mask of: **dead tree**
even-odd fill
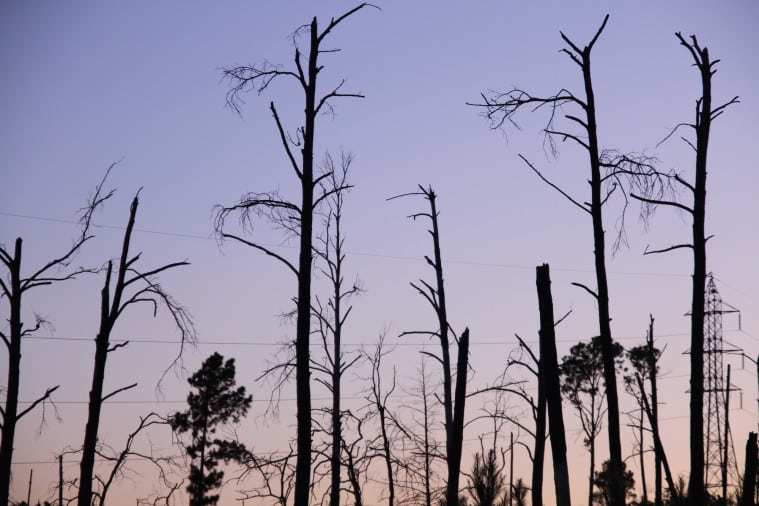
[[[74,257],[93,236],[90,233],[91,220],[94,212],[112,193],[103,194],[102,189],[106,178],[114,165],[111,165],[103,178],[97,186],[93,196],[84,208],[79,221],[81,232],[70,247],[59,256],[55,257],[28,275],[22,274],[22,261],[23,241],[21,237],[16,238],[12,253],[5,245],[0,245],[0,261],[7,271],[7,276],[0,277],[1,298],[7,298],[9,313],[9,331],[0,331],[0,336],[8,350],[8,378],[5,390],[5,405],[0,410],[2,417],[2,435],[0,441],[0,504],[8,504],[15,433],[16,426],[20,419],[48,400],[58,386],[50,387],[25,409],[19,412],[18,405],[21,371],[21,345],[24,338],[32,334],[48,322],[37,316],[33,324],[25,328],[22,315],[24,296],[31,289],[73,279],[82,274],[96,272],[96,270],[81,267],[68,270]]]
[[[500,128],[506,123],[515,123],[517,113],[525,108],[533,111],[542,108],[549,110],[549,119],[544,129],[545,139],[552,152],[556,153],[555,139],[572,141],[588,154],[590,173],[590,198],[586,200],[575,198],[547,178],[524,157],[519,156],[541,179],[575,206],[591,217],[593,235],[596,290],[579,283],[573,283],[588,292],[597,304],[599,329],[604,359],[604,379],[606,386],[608,410],[608,431],[610,470],[618,475],[613,481],[612,506],[623,506],[625,498],[622,488],[622,459],[619,414],[619,405],[613,354],[613,342],[610,324],[609,297],[606,264],[606,248],[602,209],[616,190],[624,196],[624,207],[620,220],[615,248],[626,243],[624,219],[628,201],[627,196],[630,189],[637,189],[648,195],[662,195],[667,187],[652,165],[654,160],[644,155],[634,154],[623,154],[616,150],[600,148],[596,118],[597,110],[591,73],[591,52],[608,22],[608,14],[589,43],[582,48],[563,33],[560,34],[566,45],[562,50],[579,68],[582,73],[584,86],[584,98],[564,88],[555,94],[547,97],[534,96],[518,87],[504,93],[492,92],[482,95],[482,103],[470,104],[482,107],[493,128]],[[554,126],[554,120],[560,116],[579,129]],[[571,108],[577,111],[563,113]]]
[[[440,451],[440,446],[432,432],[432,428],[437,422],[437,413],[432,403],[432,392],[436,389],[435,384],[426,365],[428,359],[425,355],[417,372],[418,382],[414,389],[407,392],[418,400],[407,406],[408,419],[404,421],[405,427],[404,432],[411,436],[402,440],[404,449],[409,458],[404,459],[405,464],[402,468],[406,476],[405,488],[411,492],[410,500],[415,504],[432,505],[435,498],[436,462],[445,460],[445,456]]]
[[[641,389],[637,386],[636,373],[643,378],[648,378],[650,391],[650,406],[651,410],[650,429],[652,433],[659,434],[658,419],[658,389],[657,385],[658,361],[662,353],[654,344],[654,317],[650,315],[646,344],[642,346],[637,346],[627,350],[626,354],[632,368],[632,373],[625,376],[625,386],[637,401],[642,414],[646,414],[641,396],[646,395],[645,389]],[[655,461],[654,465],[655,477],[655,506],[662,506],[663,502],[662,491],[662,479],[661,456],[656,450],[654,454]],[[642,428],[644,417],[641,415],[641,445],[642,443]],[[641,450],[641,459],[644,457]]]
[[[554,470],[554,477],[557,506],[570,506],[571,500],[566,453],[566,444],[562,410],[558,361],[556,352],[555,325],[553,306],[550,284],[550,273],[548,263],[536,268],[537,277],[536,281],[538,295],[540,318],[540,351],[541,361],[544,365],[544,372],[542,376],[546,393],[549,427]]]
[[[298,286],[296,300],[297,306],[295,352],[297,420],[297,453],[295,506],[304,506],[308,504],[311,474],[311,403],[309,347],[311,330],[311,280],[313,257],[313,227],[314,211],[330,194],[317,194],[318,184],[330,174],[315,175],[314,166],[314,146],[317,115],[331,108],[331,100],[342,97],[363,97],[358,93],[342,92],[343,80],[323,95],[317,94],[317,78],[323,67],[319,60],[320,56],[336,50],[323,48],[322,44],[327,37],[342,21],[369,4],[362,3],[338,17],[332,18],[325,28],[320,29],[316,17],[307,25],[302,26],[298,31],[307,31],[309,39],[308,55],[304,58],[299,48],[295,49],[293,70],[285,70],[267,63],[260,66],[241,66],[224,69],[224,76],[233,83],[226,100],[239,113],[242,93],[251,90],[262,92],[277,78],[286,78],[295,81],[303,91],[305,105],[303,126],[298,127],[295,140],[288,135],[272,101],[270,107],[285,152],[290,165],[300,183],[301,201],[297,204],[282,197],[277,192],[265,193],[250,193],[242,197],[238,203],[228,207],[220,206],[217,211],[215,229],[221,238],[230,238],[261,251],[283,263],[296,277]],[[293,263],[269,248],[225,231],[225,220],[231,213],[239,213],[243,224],[250,225],[255,216],[268,217],[299,237],[299,257],[297,263]],[[300,162],[296,161],[295,147],[300,147]]]
[[[675,501],[679,501],[681,493],[680,488],[675,485],[663,445],[658,430],[652,433],[654,441],[654,447],[655,451],[658,455],[663,467],[669,491],[670,497]],[[648,397],[642,394],[643,407],[650,424],[653,422],[653,413],[648,401]],[[641,392],[644,391],[643,379],[637,373],[635,379]]]
[[[431,187],[425,188],[419,184],[419,191],[401,195],[392,198],[415,195],[423,196],[430,203],[430,211],[412,214],[412,218],[429,218],[432,227],[429,231],[433,242],[433,258],[425,256],[426,262],[435,270],[435,287],[421,279],[419,284],[411,283],[412,287],[432,306],[438,321],[438,331],[415,331],[405,332],[401,335],[420,334],[437,337],[441,347],[441,356],[423,351],[441,364],[443,371],[443,403],[445,419],[444,425],[446,434],[446,457],[448,472],[446,490],[446,505],[451,506],[459,505],[459,487],[464,421],[464,410],[466,398],[466,379],[469,366],[468,362],[469,328],[465,329],[459,338],[453,331],[448,320],[446,303],[437,206],[436,201],[437,196]],[[455,393],[453,389],[454,379],[450,354],[449,331],[453,336],[458,348],[455,381]]]
[[[524,432],[534,440],[532,448],[518,438],[516,444],[525,449],[532,464],[531,487],[531,504],[542,505],[544,501],[542,497],[546,435],[546,396],[543,375],[542,363],[539,356],[534,353],[527,344],[519,335],[515,335],[520,347],[510,353],[505,370],[495,385],[470,393],[470,396],[493,390],[513,394],[526,404],[534,424],[534,429],[521,420],[523,412],[516,415],[505,412],[500,413],[503,418],[517,427],[520,433]],[[510,369],[518,367],[526,371],[535,378],[537,389],[537,399],[528,393],[525,387],[525,381],[512,381],[508,376]]]
[[[342,439],[341,380],[346,371],[360,359],[360,354],[350,358],[344,357],[342,346],[342,337],[344,325],[352,309],[350,305],[345,308],[344,303],[353,295],[360,291],[358,281],[347,287],[344,282],[345,238],[342,228],[342,221],[345,192],[349,186],[347,182],[347,176],[353,157],[347,153],[341,155],[341,168],[337,169],[333,158],[328,153],[325,159],[325,171],[330,175],[323,186],[323,192],[330,194],[325,222],[325,231],[316,252],[324,265],[320,270],[329,281],[331,294],[325,308],[317,296],[313,312],[325,357],[323,362],[312,361],[312,368],[322,376],[315,379],[329,390],[332,398],[331,408],[327,409],[331,420],[329,433],[331,437],[329,463],[330,471],[329,506],[339,506],[341,483],[341,449]]]
[[[250,477],[259,480],[258,486],[251,490],[243,490],[239,491],[241,501],[250,500],[272,499],[278,506],[286,506],[291,503],[295,485],[295,466],[292,461],[297,457],[291,441],[287,452],[278,452],[265,455],[253,452],[248,455],[248,459],[244,463],[245,469],[237,478],[236,482],[239,483]]]
[[[354,506],[363,506],[363,488],[368,476],[368,471],[372,458],[372,453],[369,442],[364,433],[364,426],[371,417],[371,411],[365,411],[359,415],[347,410],[346,415],[346,429],[343,434],[343,439],[341,443],[343,457],[342,464],[346,471],[346,484],[343,489],[354,498]],[[347,434],[354,434],[351,439],[347,439]]]
[[[92,505],[94,464],[97,447],[98,432],[103,402],[119,393],[136,387],[137,383],[122,387],[104,395],[103,390],[108,354],[128,345],[128,341],[111,344],[111,334],[118,320],[131,305],[144,304],[152,305],[154,317],[160,304],[166,307],[180,332],[182,348],[187,341],[193,341],[195,333],[192,320],[186,310],[173,299],[154,278],[155,275],[179,266],[190,265],[186,261],[170,263],[160,267],[140,272],[135,265],[141,254],[130,255],[130,246],[139,202],[137,194],[132,201],[118,265],[115,274],[112,260],[107,263],[104,285],[101,291],[100,324],[95,341],[96,346],[92,382],[89,398],[88,415],[85,431],[80,468],[80,483],[78,497],[78,506],[88,506]],[[116,280],[111,293],[111,285],[114,275]]]
[[[378,343],[372,352],[366,357],[371,365],[371,372],[370,385],[366,394],[367,406],[371,413],[370,418],[375,418],[380,433],[369,441],[370,460],[377,458],[382,460],[386,479],[385,488],[388,494],[388,506],[394,506],[396,502],[396,488],[395,471],[398,466],[398,460],[395,454],[393,443],[395,430],[402,426],[396,422],[396,418],[389,409],[389,400],[395,391],[397,385],[395,367],[393,370],[390,387],[383,387],[382,378],[388,375],[382,373],[382,360],[390,351],[384,350],[384,335],[381,335]]]
[[[96,448],[96,457],[103,462],[103,466],[111,469],[105,469],[103,474],[93,473],[93,481],[99,485],[92,492],[92,496],[98,505],[105,505],[111,487],[118,479],[139,474],[137,470],[130,468],[128,462],[133,460],[149,464],[156,474],[159,485],[169,491],[180,488],[182,481],[174,482],[172,478],[180,469],[179,463],[174,456],[167,456],[155,451],[151,443],[147,449],[137,449],[137,443],[141,436],[147,435],[150,440],[149,430],[157,427],[168,426],[167,418],[152,412],[144,416],[140,416],[138,424],[127,436],[122,447],[118,449],[98,441]],[[74,449],[66,448],[59,456],[61,464],[64,455],[77,456],[81,461],[82,447]],[[78,479],[69,483],[70,488],[74,488],[73,494],[78,494],[80,483]],[[61,467],[59,481],[59,497],[62,498],[63,490],[63,480]],[[144,473],[144,469],[140,469],[140,473]]]
[[[747,439],[745,455],[745,462],[743,487],[740,506],[754,506],[755,502],[754,497],[757,478],[757,433],[750,432]]]
[[[683,123],[674,128],[667,138],[674,134],[680,126],[687,126],[695,131],[695,143],[683,137],[696,154],[694,179],[692,183],[676,173],[669,174],[670,178],[684,193],[692,196],[692,203],[684,204],[673,199],[655,198],[644,195],[631,195],[649,206],[664,206],[676,208],[692,218],[692,237],[690,242],[677,244],[655,250],[646,250],[647,254],[660,253],[681,249],[690,249],[693,253],[693,274],[691,316],[690,443],[690,472],[688,496],[692,504],[701,504],[705,501],[704,478],[704,449],[703,416],[704,375],[703,366],[705,292],[706,276],[706,243],[709,239],[705,233],[706,187],[708,145],[712,121],[721,115],[727,107],[738,102],[737,96],[718,106],[712,105],[712,77],[716,72],[715,66],[719,60],[711,60],[707,47],[702,47],[694,34],[688,42],[678,31],[675,36],[689,52],[700,75],[702,95],[696,102],[696,123]]]

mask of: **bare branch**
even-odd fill
[[[693,249],[693,245],[688,243],[679,244],[670,246],[665,248],[654,250],[650,250],[647,246],[643,254],[645,255],[662,253],[671,251],[673,250],[686,248],[689,249]]]
[[[259,250],[276,259],[285,264],[293,273],[297,278],[299,275],[298,270],[286,259],[280,255],[272,251],[265,247],[246,240],[238,236],[231,234],[223,233],[222,237],[234,239],[249,246]]]
[[[581,288],[587,292],[597,300],[598,300],[598,296],[597,293],[585,285],[578,282],[572,282],[571,284],[580,288]]]
[[[101,402],[105,402],[108,399],[124,391],[134,388],[139,384],[137,383],[133,383],[133,384],[117,389],[110,393],[102,397]]]
[[[543,176],[541,172],[536,169],[523,155],[519,154],[518,156],[538,175],[538,177],[551,187],[557,191],[573,204],[590,215],[590,211],[587,206],[581,204],[569,195],[563,190],[559,187]]]
[[[20,420],[22,417],[34,409],[36,406],[45,401],[50,397],[50,395],[58,389],[60,385],[56,385],[58,386],[48,388],[44,394],[37,399],[29,406],[24,410],[19,413],[16,417],[16,421]]]

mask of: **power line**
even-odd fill
[[[267,341],[200,341],[193,343],[185,340],[184,344],[230,346],[252,346],[256,347],[289,346],[289,342]],[[157,339],[112,339],[109,343],[116,344],[131,343],[138,344],[167,344],[174,345],[183,343],[181,340]],[[34,340],[58,341],[71,342],[89,342],[94,341],[94,337],[73,337],[39,336],[29,335],[23,339]],[[518,341],[487,340],[470,342],[470,345],[496,346],[501,345],[517,345]],[[427,345],[427,343],[419,342],[398,342],[388,347],[414,347]],[[357,347],[375,346],[376,342],[360,342],[356,343],[341,343],[346,347]],[[659,334],[656,338],[669,338],[689,336],[688,332]],[[644,340],[645,336],[616,336],[614,340]],[[556,339],[561,343],[574,343],[583,339],[577,338]],[[725,332],[741,332],[754,339],[758,339],[740,329],[730,329]],[[318,342],[311,342],[310,347],[322,347],[324,343]],[[528,344],[537,344],[538,340],[524,340]],[[326,345],[330,346],[334,343],[328,342]]]
[[[536,266],[530,265],[464,260],[445,260],[449,264],[509,269],[516,270],[533,270]],[[139,228],[135,228],[133,231],[157,235],[206,240],[216,240],[211,234],[207,235],[163,231]],[[414,256],[353,251],[347,251],[347,255],[409,261],[424,261],[421,257]],[[78,221],[47,217],[30,215],[0,211],[0,215],[17,218],[58,223],[63,223],[77,225]],[[634,276],[675,277],[689,277],[689,274],[684,274],[657,272],[612,271],[607,274]],[[591,269],[552,266],[552,271],[561,272],[592,273],[595,271]],[[119,230],[124,230],[123,226],[103,224],[91,224],[96,228]],[[296,246],[277,244],[262,244],[263,247],[295,249]]]
[[[127,405],[150,404],[183,404],[188,402],[185,400],[154,400],[125,400],[103,401],[103,404],[117,404]],[[57,401],[49,400],[51,404],[72,405],[89,404],[88,400],[71,400]],[[366,396],[341,396],[341,400],[366,400]],[[274,398],[275,402],[295,402],[297,399],[293,397]],[[394,394],[393,398],[414,398],[418,396],[410,394]],[[312,397],[311,401],[331,401],[333,397]],[[260,399],[252,399],[252,402],[269,403],[273,399],[266,398]],[[37,401],[18,401],[18,404],[22,404],[27,405]]]

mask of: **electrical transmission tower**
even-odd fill
[[[725,354],[742,353],[742,350],[723,341],[722,328],[723,315],[727,313],[735,313],[739,311],[728,304],[724,304],[714,282],[713,274],[708,273],[705,297],[704,350],[704,370],[706,399],[704,416],[708,424],[705,433],[705,487],[721,496],[729,479],[737,480],[738,471],[729,423],[728,402],[730,391],[738,390],[725,381],[723,359]]]

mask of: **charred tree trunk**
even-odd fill
[[[702,504],[704,500],[704,441],[703,424],[704,368],[704,338],[706,263],[705,210],[706,198],[707,156],[712,115],[711,94],[712,63],[706,48],[701,49],[693,37],[693,45],[689,44],[678,34],[682,44],[689,49],[700,72],[702,91],[702,96],[697,105],[695,178],[693,208],[692,242],[694,263],[693,268],[692,302],[691,311],[691,370],[690,389],[691,393],[690,412],[690,474],[688,496],[691,504]]]
[[[657,359],[655,354],[654,339],[654,318],[650,314],[650,320],[647,340],[648,354],[649,380],[651,388],[651,417],[650,422],[652,433],[658,436],[659,432],[658,421],[658,401],[657,378],[658,373],[657,366]],[[660,452],[655,451],[655,506],[663,506],[662,491],[662,464]]]
[[[570,506],[571,502],[566,451],[566,444],[561,399],[558,361],[557,357],[554,324],[555,324],[550,284],[550,272],[548,263],[536,268],[537,280],[536,278],[540,316],[540,359],[544,367],[543,381],[545,385],[553,462],[556,499],[558,506]]]
[[[590,443],[590,447],[589,451],[590,455],[589,473],[588,484],[588,506],[593,506],[594,479],[595,475],[595,438],[591,438]],[[592,403],[595,399],[595,397],[592,397]]]
[[[424,368],[422,368],[422,388],[423,410],[424,447],[424,490],[425,506],[432,506],[431,477],[431,457],[432,459],[429,435],[429,412],[426,385],[426,379],[424,375]]]
[[[90,506],[92,502],[92,494],[94,465],[100,417],[103,399],[103,389],[110,334],[109,324],[110,308],[109,300],[110,294],[110,284],[112,272],[112,262],[108,262],[105,284],[101,292],[101,316],[100,329],[95,339],[96,348],[91,389],[89,396],[88,413],[82,450],[82,457],[80,463],[80,478],[78,498],[78,506]]]
[[[3,335],[4,341],[8,349],[8,376],[5,405],[3,413],[2,438],[0,444],[0,504],[8,504],[11,475],[11,470],[16,423],[18,419],[18,399],[20,378],[21,344],[22,333],[21,310],[22,293],[21,282],[22,238],[16,238],[13,257],[6,262],[10,275],[10,286],[8,290],[3,284],[4,293],[8,296],[10,308],[10,329],[8,339]]]
[[[316,111],[316,79],[318,71],[319,35],[317,28],[317,20],[314,16],[310,28],[310,49],[307,71],[308,78],[304,87],[305,97],[305,124],[303,132],[301,192],[301,221],[299,255],[295,354],[296,361],[297,448],[295,490],[294,504],[298,506],[307,506],[310,488],[311,452],[311,430],[312,426],[311,411],[309,351],[310,341],[311,306],[311,271],[313,256],[313,225],[314,181],[313,177],[314,131]]]
[[[106,362],[110,344],[110,334],[120,310],[129,258],[129,248],[138,205],[137,196],[131,203],[129,218],[124,237],[112,305],[110,300],[111,280],[114,265],[109,261],[104,285],[101,291],[100,325],[98,333],[95,339],[96,348],[91,389],[89,394],[88,417],[86,425],[80,465],[80,478],[78,498],[78,506],[90,506],[92,501],[92,492],[94,465],[99,425],[103,399],[103,390]]]
[[[118,319],[129,305],[150,301],[156,309],[159,302],[163,303],[171,313],[182,335],[182,341],[191,338],[193,333],[192,324],[187,313],[150,277],[161,272],[178,266],[187,265],[187,261],[168,264],[144,273],[139,273],[134,266],[141,254],[130,257],[129,252],[139,201],[136,195],[131,203],[129,218],[125,232],[112,298],[111,294],[111,282],[113,274],[113,263],[109,261],[106,271],[106,277],[101,293],[100,321],[98,333],[95,339],[96,347],[91,388],[89,396],[88,412],[81,457],[78,498],[77,502],[78,506],[92,506],[94,465],[97,448],[98,433],[103,401],[126,390],[136,387],[137,383],[117,389],[105,395],[103,389],[108,354],[127,345],[127,342],[111,345],[110,340],[112,331]],[[126,295],[126,290],[134,283],[144,283],[144,287],[136,290],[130,295]]]
[[[413,195],[422,195],[430,204],[430,211],[414,214],[412,218],[423,217],[430,219],[433,228],[429,231],[433,241],[433,259],[425,255],[425,260],[435,271],[435,287],[422,280],[420,285],[410,283],[430,304],[435,311],[438,322],[438,332],[404,332],[404,334],[420,333],[439,337],[442,355],[433,357],[443,366],[443,393],[444,423],[446,438],[446,451],[447,477],[445,496],[447,506],[457,506],[459,501],[459,487],[466,391],[466,377],[469,365],[468,358],[469,328],[465,329],[460,338],[456,338],[448,321],[438,218],[435,193],[431,187],[425,188],[420,185],[418,192],[401,195],[392,198]],[[453,390],[453,377],[450,350],[449,333],[453,334],[458,347],[456,371],[455,398]]]
[[[462,452],[467,377],[468,367],[469,331],[467,327],[463,332],[458,343],[458,351],[455,396],[454,412],[453,416],[451,432],[451,438],[452,442],[451,447],[452,453],[447,456],[449,464],[449,472],[447,492],[449,496],[455,491],[456,495],[456,502],[446,504],[458,504],[458,495],[460,471]]]
[[[323,176],[314,177],[314,153],[316,116],[326,107],[330,107],[330,99],[342,97],[363,97],[357,93],[347,93],[340,90],[342,82],[325,95],[317,96],[317,77],[323,66],[319,64],[320,46],[327,35],[346,18],[368,5],[363,3],[331,20],[325,28],[319,33],[317,19],[313,18],[309,26],[309,53],[305,65],[299,49],[295,50],[295,69],[290,71],[269,67],[244,66],[227,69],[223,73],[235,83],[228,95],[228,103],[239,111],[239,94],[252,88],[260,92],[267,88],[273,79],[283,77],[296,80],[303,91],[305,100],[304,123],[298,130],[298,143],[291,142],[281,122],[273,102],[270,106],[284,150],[301,186],[301,200],[299,205],[280,199],[276,192],[269,194],[252,194],[250,198],[244,197],[240,204],[230,207],[219,207],[216,219],[216,229],[223,238],[232,238],[264,252],[285,264],[297,276],[295,360],[297,427],[297,450],[294,506],[307,506],[311,485],[311,460],[312,426],[310,375],[311,290],[313,255],[313,216],[315,208],[328,194],[315,197],[315,187]],[[272,211],[290,213],[285,220],[289,229],[299,234],[299,257],[296,265],[266,247],[223,232],[225,217],[236,211],[248,212],[262,208]],[[292,144],[300,146],[301,162],[297,163]]]
[[[22,339],[38,330],[45,322],[39,316],[34,325],[24,327],[21,314],[23,296],[25,292],[33,288],[73,279],[84,273],[92,273],[96,270],[81,267],[67,273],[63,272],[51,273],[53,269],[62,269],[69,265],[71,259],[92,236],[89,233],[92,214],[113,192],[104,195],[100,192],[113,165],[111,165],[103,178],[96,188],[93,196],[84,208],[80,221],[83,224],[81,234],[64,254],[48,261],[32,275],[25,277],[21,273],[23,242],[21,236],[15,240],[13,252],[9,254],[4,245],[0,245],[0,265],[7,271],[7,275],[0,276],[0,300],[4,299],[8,300],[9,320],[8,334],[0,329],[0,336],[8,351],[8,372],[4,407],[0,412],[2,416],[2,429],[0,439],[0,504],[8,504],[16,426],[20,419],[48,399],[58,386],[47,388],[46,392],[21,411],[17,410],[20,384],[21,348]]]
[[[647,486],[645,468],[645,462],[644,429],[643,425],[644,421],[644,409],[641,404],[640,409],[639,434],[638,433],[639,441],[639,455],[641,479],[642,500],[642,504],[648,506]],[[646,395],[645,392],[641,392],[641,395]]]
[[[563,88],[553,96],[541,98],[517,88],[505,93],[490,92],[490,97],[483,95],[484,103],[478,105],[486,108],[486,114],[495,128],[499,128],[508,120],[513,122],[513,115],[524,106],[534,111],[536,106],[546,105],[553,111],[544,131],[553,147],[553,137],[573,141],[587,153],[590,167],[589,179],[591,194],[589,199],[577,200],[548,180],[525,158],[520,156],[540,178],[574,205],[590,215],[592,223],[596,290],[577,284],[594,296],[598,310],[599,335],[602,347],[604,375],[607,403],[609,458],[609,471],[612,477],[611,506],[624,506],[623,474],[619,413],[619,405],[612,335],[610,325],[609,295],[605,256],[605,234],[603,220],[603,206],[611,192],[604,192],[604,182],[612,181],[616,183],[623,177],[636,173],[649,165],[645,158],[632,155],[611,157],[599,148],[595,98],[591,74],[591,52],[609,20],[608,14],[589,43],[582,48],[561,32],[561,36],[567,46],[562,50],[582,71],[585,99]],[[577,107],[578,112],[563,114],[564,118],[581,128],[580,135],[568,129],[557,129],[554,125],[557,110],[565,105]]]
[[[464,409],[466,394],[466,377],[468,366],[468,352],[469,332],[468,327],[463,333],[458,343],[457,372],[455,399],[453,397],[451,364],[449,346],[449,330],[450,326],[448,321],[440,243],[440,233],[438,223],[438,212],[436,206],[436,194],[430,189],[425,193],[430,203],[430,218],[432,222],[432,230],[434,261],[427,260],[435,268],[436,278],[437,311],[443,370],[444,406],[446,438],[446,460],[447,466],[446,505],[451,506],[457,506],[459,498],[459,483],[463,434]]]
[[[545,454],[546,434],[546,419],[547,405],[544,380],[545,372],[544,361],[542,357],[538,360],[538,385],[535,442],[531,485],[532,483],[532,504],[538,506],[543,506],[543,483]]]
[[[754,496],[757,480],[757,433],[750,432],[746,443],[745,462],[742,496],[740,506],[755,506]]]
[[[667,483],[671,496],[676,499],[679,499],[678,494],[678,489],[675,485],[664,449],[658,430],[654,430],[653,433],[655,451],[658,455],[663,466]],[[651,425],[653,426],[653,414],[647,398],[644,394],[641,397],[645,411]],[[636,374],[636,381],[641,392],[645,391],[644,390],[643,382],[640,376]]]
[[[612,506],[623,506],[625,499],[622,475],[622,460],[618,397],[612,335],[610,325],[609,295],[605,257],[605,235],[602,210],[603,202],[601,164],[597,131],[595,100],[591,77],[590,61],[591,43],[582,50],[582,68],[586,97],[586,111],[588,139],[588,150],[591,173],[591,203],[590,210],[592,221],[594,244],[594,259],[597,287],[597,295],[599,327],[599,333],[602,346],[605,388],[607,401],[609,454],[610,458],[609,468],[613,476],[611,493]],[[597,35],[603,30],[603,24]]]

